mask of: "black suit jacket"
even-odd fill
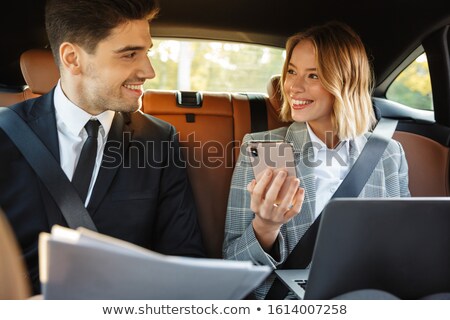
[[[87,208],[99,232],[128,241],[164,254],[200,257],[205,256],[197,220],[195,205],[179,146],[175,128],[166,122],[140,112],[125,114],[119,113],[115,115],[103,156],[103,161]],[[19,151],[2,130],[0,130],[0,205],[5,211],[19,242],[23,253],[35,294],[40,292],[38,273],[38,234],[43,231],[48,232],[53,224],[67,225],[60,211],[49,193]],[[10,107],[21,116],[44,143],[59,162],[59,148],[52,92],[43,96]]]

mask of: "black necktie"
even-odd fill
[[[89,188],[92,177],[93,170],[95,165],[97,153],[97,145],[98,129],[101,123],[97,120],[89,120],[85,126],[85,128],[88,134],[88,137],[83,146],[80,155],[76,169],[73,176],[72,183],[79,194],[83,202],[85,202]]]

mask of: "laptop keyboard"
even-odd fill
[[[305,290],[306,290],[307,282],[307,280],[295,280],[296,283]]]

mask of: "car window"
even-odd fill
[[[154,47],[150,50],[149,56],[156,73],[155,79],[146,82],[145,89],[154,89],[196,91],[265,92],[266,86],[271,76],[275,74],[280,74],[286,51],[280,48],[239,43],[198,40],[153,39]]]
[[[387,98],[413,108],[425,110],[433,110],[432,94],[432,90],[427,58],[425,53],[423,53],[413,61],[408,67],[403,70],[391,84],[386,93]]]

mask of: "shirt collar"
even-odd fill
[[[71,101],[67,97],[62,90],[60,82],[59,80],[54,92],[54,103],[57,116],[65,125],[72,135],[79,136],[87,121],[94,118],[100,121],[103,131],[104,138],[106,138],[110,130],[115,113],[114,111],[110,110],[105,111],[100,114],[93,116],[77,106]]]
[[[317,161],[318,153],[319,151],[323,151],[330,150],[322,140],[316,136],[316,135],[311,128],[307,122],[306,123],[306,124],[309,136],[311,141],[314,145],[314,146],[318,146],[312,148],[315,161],[316,159]],[[340,153],[345,151],[346,155],[349,155],[349,145],[350,145],[348,140],[341,140],[339,143],[333,150],[338,152]]]

